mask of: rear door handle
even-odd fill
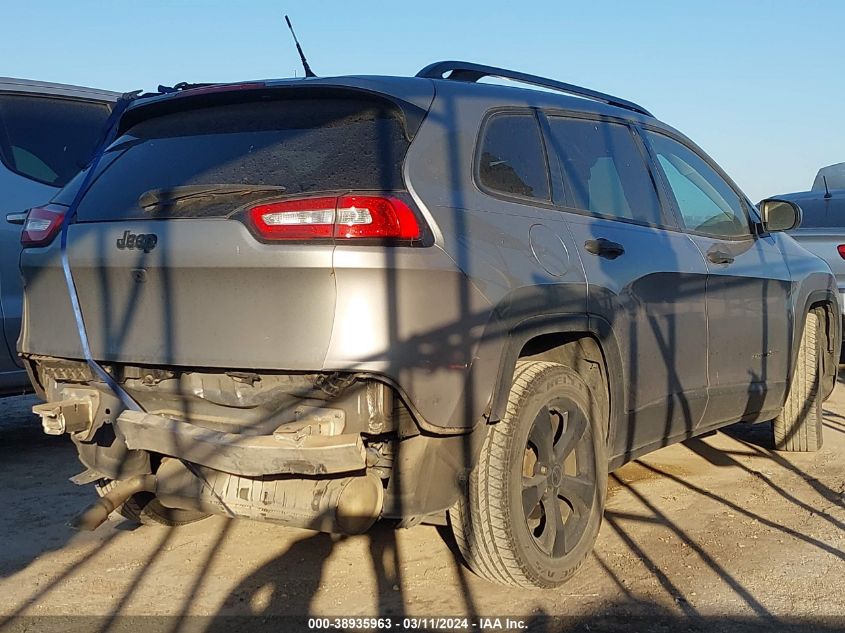
[[[709,261],[715,264],[728,264],[733,262],[735,258],[730,254],[723,251],[718,250],[708,251],[707,256]]]
[[[584,244],[586,250],[591,254],[612,259],[624,254],[625,250],[621,244],[602,238],[591,240],[587,240]]]

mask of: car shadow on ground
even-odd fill
[[[754,631],[763,630],[826,631],[845,624],[823,620],[793,621],[775,616],[765,604],[765,597],[749,589],[738,575],[719,563],[711,550],[659,508],[640,483],[614,473],[610,483],[639,503],[640,514],[618,511],[610,504],[605,514],[605,530],[621,540],[671,599],[674,609],[636,592],[599,550],[588,564],[616,589],[617,599],[603,604],[593,615],[582,617],[552,616],[546,606],[522,622],[532,630],[618,630],[622,624],[638,623],[638,631],[660,631],[675,627],[703,631]],[[0,518],[5,535],[26,526],[27,538],[19,538],[0,560],[0,579],[14,580],[17,573],[69,544],[75,533],[66,525],[79,509],[91,500],[91,490],[75,486],[67,479],[81,470],[71,441],[43,435],[36,418],[25,412],[34,401],[30,396],[14,403],[21,424],[0,424],[0,456],[10,477],[0,493],[6,511]],[[309,532],[277,556],[249,571],[223,597],[213,619],[193,617],[191,608],[220,549],[231,536],[231,521],[223,523],[218,533],[204,535],[214,541],[200,571],[187,579],[189,588],[177,612],[155,626],[162,631],[212,631],[253,630],[263,625],[274,631],[292,618],[304,625],[306,616],[320,614],[313,601],[320,588],[332,583],[325,566],[345,538]],[[727,468],[751,477],[779,496],[787,507],[800,509],[845,533],[845,524],[825,509],[832,504],[842,507],[844,494],[805,471],[790,458],[774,450],[771,423],[734,425],[719,432],[734,442],[731,448],[714,447],[708,436],[687,440],[683,446],[715,468]],[[754,618],[711,618],[690,600],[689,591],[644,548],[636,525],[657,526],[673,534],[755,614]],[[375,578],[375,613],[397,619],[416,611],[401,571],[403,555],[393,525],[379,522],[367,535],[366,557],[349,563],[362,567],[362,574]],[[842,563],[845,552],[826,541],[736,503],[695,478],[647,458],[634,463],[637,469],[647,476],[671,482],[676,489],[721,504],[730,511],[818,549]],[[83,567],[98,560],[109,543],[134,525],[122,522],[110,534],[91,544],[60,572],[45,579],[17,606],[0,616],[0,630],[16,630],[29,621],[17,616],[39,611],[55,592],[78,582]],[[475,578],[462,564],[449,530],[440,528],[439,533],[451,550],[456,582],[454,589],[461,599],[461,612],[473,619],[490,612],[488,595],[525,595],[527,600],[537,597],[539,592],[497,587]],[[122,629],[128,621],[122,607],[148,578],[157,557],[166,556],[176,529],[161,528],[152,534],[161,539],[151,557],[118,598],[114,611],[106,617],[88,620],[83,629],[104,633]],[[759,466],[762,461],[802,479],[816,495],[811,502],[800,497]],[[845,433],[845,416],[825,405],[825,432]],[[50,487],[50,507],[20,501],[39,497],[45,487]],[[132,625],[137,631],[153,625],[153,620],[143,619]],[[68,628],[55,620],[58,631]]]
[[[263,617],[299,615],[313,613],[312,602],[317,591],[327,580],[324,574],[324,565],[331,555],[336,544],[345,538],[327,534],[313,533],[297,541],[284,553],[265,564],[242,580],[227,596],[218,612],[218,616],[259,616]],[[394,526],[377,523],[365,536],[369,541],[370,560],[357,561],[362,566],[371,566],[376,579],[376,590],[379,614],[401,617],[404,613],[404,603],[401,589],[402,581],[396,556],[396,543]],[[361,570],[363,574],[370,570]]]
[[[611,476],[616,495],[623,495],[635,505],[635,511],[620,510],[612,501],[606,510],[604,531],[620,541],[670,600],[668,604],[643,591],[599,548],[581,573],[600,577],[605,599],[587,615],[561,616],[566,606],[554,600],[560,592],[503,588],[475,578],[461,563],[448,530],[438,530],[451,549],[455,578],[453,593],[460,596],[460,613],[470,618],[506,616],[495,608],[496,603],[512,605],[514,596],[543,603],[531,615],[518,620],[531,631],[687,630],[692,631],[832,631],[845,624],[823,619],[797,621],[775,615],[766,603],[766,594],[750,588],[743,575],[719,562],[719,554],[692,530],[682,527],[650,492],[645,478],[670,483],[675,491],[720,504],[730,511],[822,551],[825,555],[843,562],[845,553],[831,543],[733,501],[697,476],[660,464],[659,453],[652,459],[639,460],[634,464],[638,477],[626,477],[624,471]],[[307,616],[325,615],[325,598],[318,606],[314,596],[327,589],[361,594],[362,601],[376,604],[371,615],[392,616],[395,622],[410,614],[421,615],[401,569],[410,552],[402,550],[394,526],[381,522],[362,538],[366,540],[365,555],[347,563],[354,568],[350,584],[339,588],[328,567],[346,538],[307,532],[279,554],[253,568],[247,560],[244,575],[227,589],[211,619],[195,617],[192,605],[204,588],[223,548],[235,538],[232,528],[237,521],[220,521],[218,530],[199,533],[211,543],[199,569],[180,579],[189,585],[182,595],[181,606],[164,618],[133,618],[124,608],[146,582],[170,584],[175,579],[154,576],[159,558],[170,556],[179,528],[140,528],[157,543],[145,565],[118,593],[113,611],[105,617],[89,618],[69,628],[104,633],[126,630],[186,631],[295,630],[307,628]],[[764,424],[731,426],[723,435],[733,441],[729,448],[712,446],[718,435],[686,441],[685,447],[713,467],[747,475],[782,498],[784,508],[800,508],[843,530],[845,526],[823,508],[833,502],[842,503],[842,494],[804,472],[790,460],[771,449],[771,429]],[[79,489],[55,474],[74,474],[77,467],[72,449],[27,429],[4,433],[4,457],[39,464],[28,486],[60,486],[68,504],[55,508],[43,527],[19,515],[39,536],[17,553],[4,556],[3,576],[11,581],[18,572],[65,545],[74,534],[65,523],[90,496],[88,489]],[[657,557],[648,542],[648,530],[661,529],[681,541],[708,572],[714,573],[753,617],[712,617],[693,597],[692,589]],[[36,613],[62,591],[86,581],[84,566],[104,567],[103,552],[112,540],[120,537],[120,530],[113,530],[62,570],[35,588],[13,613],[0,617],[0,630],[22,630],[21,626],[45,630],[68,630],[68,622],[5,616]],[[766,470],[776,469],[798,475],[817,496],[799,498]],[[21,490],[5,489],[7,504]],[[360,569],[360,586],[353,582]],[[428,615],[450,615],[439,611]],[[435,593],[443,587],[430,586]]]

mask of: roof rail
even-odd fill
[[[491,66],[459,61],[441,61],[430,64],[417,73],[416,77],[435,79],[445,79],[469,82],[475,82],[484,77],[495,77],[542,87],[569,94],[576,95],[633,111],[648,116],[653,116],[649,111],[637,104],[614,96],[574,85],[538,76]]]

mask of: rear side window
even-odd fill
[[[662,224],[661,210],[654,183],[641,152],[636,145],[630,129],[625,125],[600,121],[549,116],[552,150],[559,158],[569,205],[597,215],[634,221],[654,225]]]
[[[249,202],[268,197],[312,195],[321,192],[404,190],[401,169],[409,144],[400,110],[384,100],[355,97],[295,98],[267,101],[239,103],[179,111],[143,121],[130,128],[108,148],[91,185],[81,202],[78,211],[80,221],[99,221],[141,218],[226,216]],[[169,204],[154,204],[167,198]]]
[[[110,112],[108,105],[99,102],[25,95],[0,95],[0,158],[9,169],[32,180],[59,187],[65,185],[77,172],[88,164],[100,139]]]
[[[502,113],[491,116],[484,128],[479,158],[478,171],[479,183],[485,188],[496,193],[546,201],[550,200],[547,166],[539,127],[535,116],[530,113],[520,114]]]

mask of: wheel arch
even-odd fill
[[[504,414],[517,360],[546,360],[560,363],[572,367],[581,375],[596,398],[599,413],[604,425],[606,442],[611,446],[619,420],[623,417],[624,389],[624,374],[620,352],[609,323],[603,319],[586,315],[545,315],[524,320],[510,331],[506,348],[502,356],[497,379],[491,401],[489,421],[495,424]]]
[[[810,292],[804,303],[804,309],[796,316],[790,353],[790,365],[789,384],[791,384],[797,362],[798,350],[807,315],[811,310],[821,310],[821,321],[825,334],[825,345],[822,356],[823,396],[824,401],[829,397],[835,387],[840,349],[842,344],[842,319],[838,299],[835,293],[829,289]]]

